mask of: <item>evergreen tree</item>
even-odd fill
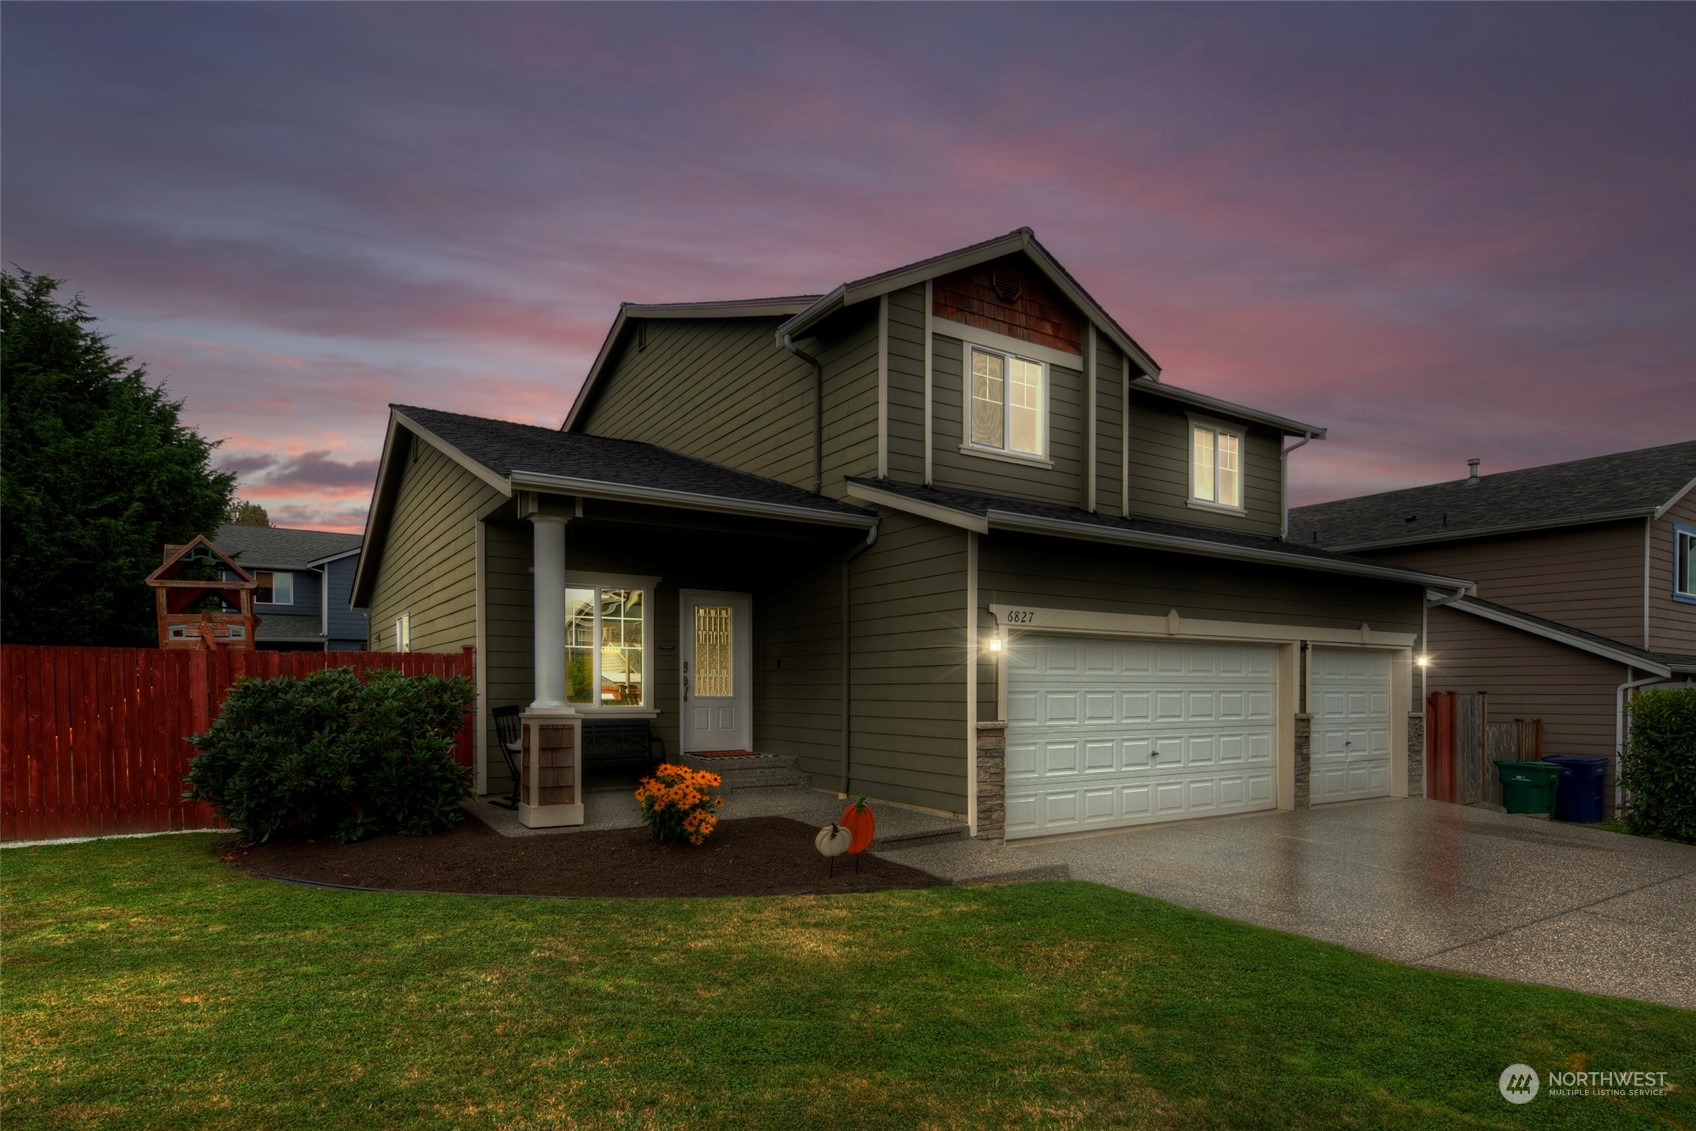
[[[80,294],[66,303],[54,297],[63,280],[7,268],[0,284],[0,569],[0,636],[7,643],[151,646],[157,641],[153,598],[144,577],[161,563],[163,546],[213,532],[229,511],[235,476],[210,466],[216,443],[180,421],[181,401],[173,401],[126,357],[114,357]]]

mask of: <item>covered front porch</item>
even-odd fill
[[[604,498],[589,492],[521,490],[480,518],[477,531],[479,710],[483,737],[476,788],[487,797],[508,793],[513,787],[493,718],[494,708],[521,707],[530,715],[575,716],[593,733],[620,735],[621,757],[597,756],[592,737],[583,764],[582,789],[627,791],[650,761],[693,754],[738,751],[780,754],[791,769],[785,783],[835,789],[844,763],[844,570],[847,559],[876,535],[873,516],[845,506],[701,505],[699,500]],[[642,750],[642,726],[657,740],[649,755]]]

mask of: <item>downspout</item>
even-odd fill
[[[1615,784],[1614,796],[1616,818],[1623,796],[1619,780],[1621,754],[1625,741],[1625,721],[1627,697],[1630,692],[1638,688],[1665,681],[1664,677],[1653,676],[1623,683],[1616,688],[1616,734],[1614,758]],[[1634,670],[1628,664],[1627,671],[1628,676]]]
[[[815,457],[812,493],[817,495],[822,493],[822,446],[823,412],[822,401],[824,380],[822,362],[799,349],[794,343],[790,334],[784,333],[782,344],[785,350],[812,366],[816,375],[815,393],[814,434]]]
[[[841,598],[842,656],[840,698],[841,721],[840,792],[844,797],[848,794],[851,742],[850,703],[850,686],[852,651],[852,632],[850,578],[850,564],[861,554],[876,544],[879,528],[874,525],[868,532],[863,543],[844,555],[841,561]]]
[[[1288,483],[1288,457],[1292,452],[1309,443],[1313,438],[1313,433],[1306,433],[1300,441],[1286,448],[1281,447],[1280,468],[1281,539],[1287,540],[1289,531]]]

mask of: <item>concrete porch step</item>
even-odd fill
[[[739,757],[713,757],[707,758],[685,753],[677,761],[690,769],[707,771],[720,775],[725,793],[740,790],[805,786],[809,784],[806,774],[799,770],[797,759],[786,755],[756,754]]]

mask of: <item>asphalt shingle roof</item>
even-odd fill
[[[1291,542],[1272,535],[1261,535],[1173,521],[1141,517],[1124,517],[1095,513],[1079,507],[931,486],[923,486],[879,479],[850,480],[925,503],[981,517],[995,511],[1130,532],[1149,534],[1308,558],[1317,562],[1338,563],[1384,568],[1385,563]]]
[[[734,501],[777,504],[834,514],[864,516],[865,511],[782,482],[739,471],[643,442],[607,438],[411,406],[396,405],[392,408],[503,479],[519,472],[567,477],[614,485],[669,490]]]
[[[260,642],[305,641],[320,642],[323,638],[319,617],[283,614],[260,614],[260,622],[255,639]]]
[[[1445,540],[1516,529],[1537,529],[1653,513],[1696,478],[1696,440],[1670,445],[1482,476],[1473,487],[1465,479],[1295,508],[1290,511],[1290,540],[1318,546],[1351,549]]]
[[[310,562],[360,548],[362,535],[276,527],[266,527],[226,524],[218,528],[214,540],[219,549],[232,557],[249,572],[253,567],[304,570]]]
[[[1587,641],[1597,646],[1637,656],[1683,671],[1696,668],[1696,656],[1673,653],[1651,652],[1608,637],[1577,628],[1566,623],[1528,613],[1515,608],[1475,597],[1466,597],[1454,603],[1456,607],[1473,606],[1496,612],[1567,635],[1577,640]]]

